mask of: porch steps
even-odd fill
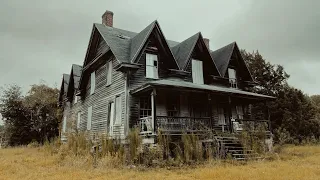
[[[233,136],[216,136],[216,138],[220,144],[221,147],[223,147],[225,152],[225,156],[227,157],[227,154],[230,154],[232,158],[233,159],[241,161],[245,161],[251,159],[259,159],[259,154],[255,153],[254,151],[250,149],[245,149],[247,148],[243,147],[240,141],[237,137]]]

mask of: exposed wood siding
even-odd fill
[[[112,68],[112,84],[107,87],[107,76],[106,65],[111,59],[113,68],[118,65],[118,61],[113,56],[109,59],[105,59],[106,63],[105,63],[96,69],[96,86],[94,94],[90,95],[90,79],[86,86],[86,93],[83,101],[81,107],[81,122],[80,124],[81,130],[86,130],[87,122],[87,110],[89,106],[93,106],[92,121],[92,125],[90,133],[107,133],[109,129],[107,124],[108,120],[108,106],[110,102],[114,102],[117,95],[121,96],[122,113],[121,120],[121,124],[117,126],[115,124],[113,132],[114,137],[119,137],[124,138],[124,128],[126,116],[125,115],[125,106],[126,108],[125,99],[125,78],[123,73],[115,70],[116,69]]]

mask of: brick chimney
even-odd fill
[[[106,25],[107,26],[113,27],[113,12],[111,11],[106,10],[106,11],[102,16],[102,24]]]
[[[210,49],[209,44],[209,39],[207,38],[203,38],[204,42],[208,48],[209,49]]]

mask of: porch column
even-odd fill
[[[268,126],[270,133],[271,131],[271,124],[270,113],[268,105],[266,100],[264,101],[265,109],[265,113],[267,117],[266,116],[266,120],[268,120]]]
[[[227,108],[229,119],[228,118],[229,123],[229,127],[230,129],[229,130],[231,134],[233,131],[233,125],[231,121],[232,115],[232,109],[231,98],[232,97],[228,96],[228,108]]]
[[[156,116],[156,89],[152,89],[154,90],[151,92],[151,103],[152,111],[151,109],[152,121],[152,126],[154,127],[152,127],[154,131],[155,134],[156,132],[157,127]]]

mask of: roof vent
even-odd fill
[[[130,39],[128,38],[130,37],[126,36],[120,34],[115,36],[119,37],[117,38],[126,39]]]

